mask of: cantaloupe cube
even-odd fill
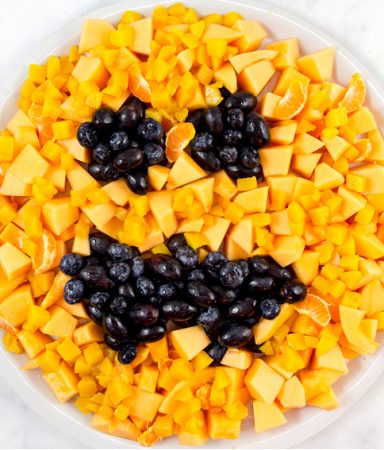
[[[7,242],[0,246],[0,265],[3,272],[8,280],[15,280],[20,276],[25,274],[31,267],[32,263],[30,258],[12,244]]]
[[[298,259],[299,259],[303,252],[305,247],[305,243],[304,239],[299,236],[277,236],[274,241],[274,248],[271,252],[271,257],[282,266],[286,267],[286,266],[291,264]]]
[[[32,188],[31,184],[28,184],[19,178],[14,175],[9,171],[7,171],[2,181],[0,190],[0,194],[8,196],[32,196]]]
[[[372,145],[372,149],[370,153],[366,156],[366,160],[372,162],[383,162],[384,160],[384,140],[379,130],[373,130],[367,133],[367,137],[370,141]]]
[[[252,64],[261,60],[273,60],[278,55],[278,51],[268,50],[256,50],[256,51],[241,53],[230,57],[229,60],[236,72],[239,73],[247,67]]]
[[[209,39],[222,39],[228,42],[228,43],[233,41],[241,37],[242,33],[241,31],[218,24],[213,23],[209,23],[206,27],[203,35],[200,41],[205,45]]]
[[[73,168],[69,170],[67,170],[67,174],[68,180],[73,190],[81,190],[86,188],[93,183],[97,183],[95,179],[80,165],[75,162]]]
[[[278,103],[281,99],[282,97],[274,93],[270,92],[266,92],[259,103],[258,110],[262,116],[264,116],[265,119],[270,120],[278,120],[278,119],[275,115],[275,109]]]
[[[355,241],[356,249],[357,254],[366,258],[375,259],[380,259],[384,257],[384,244],[376,235],[370,234],[363,234],[358,232],[352,231],[352,234]]]
[[[280,314],[274,319],[270,320],[261,320],[258,324],[254,326],[253,331],[255,341],[258,345],[263,343],[270,339],[279,328],[294,314],[294,310],[292,306],[288,304],[283,304],[281,308]]]
[[[25,112],[19,109],[18,109],[14,116],[12,118],[8,123],[6,126],[7,131],[8,129],[14,136],[17,132],[17,128],[20,127],[29,127],[36,128],[35,124],[34,124]]]
[[[150,55],[151,51],[151,45],[153,34],[153,22],[151,17],[148,17],[128,24],[133,28],[134,34],[133,44],[129,47],[132,51],[143,55]]]
[[[80,145],[77,139],[76,138],[72,138],[70,139],[66,139],[58,142],[61,146],[65,148],[70,155],[71,155],[78,161],[86,163],[90,163],[91,161],[91,157],[90,150]]]
[[[27,144],[21,151],[14,160],[8,170],[16,177],[26,183],[31,184],[35,177],[42,177],[48,172],[49,168],[49,164],[39,153],[31,144]]]
[[[233,261],[234,260],[241,259],[245,258],[245,259],[249,257],[250,256],[229,237],[231,236],[227,236],[225,239],[225,253],[229,260]]]
[[[364,106],[355,112],[350,115],[349,118],[348,126],[354,130],[358,135],[372,131],[377,129],[377,124],[375,119],[372,113],[368,108]]]
[[[335,346],[325,353],[320,355],[315,351],[314,358],[313,356],[311,368],[316,369],[330,369],[335,370],[344,374],[348,373],[348,369],[343,355],[339,346],[336,344]]]
[[[223,85],[229,92],[234,93],[237,91],[237,78],[236,73],[232,65],[228,62],[225,62],[219,69],[214,72],[214,79],[218,82],[223,83]]]
[[[241,420],[235,420],[231,419],[227,416],[225,412],[218,412],[208,411],[207,420],[209,438],[214,439],[236,439],[239,437],[241,429]]]
[[[286,92],[288,88],[293,81],[298,81],[304,85],[308,86],[311,80],[305,75],[298,71],[293,67],[289,67],[283,71],[280,75],[278,80],[274,88],[273,92],[278,95],[282,97]]]
[[[133,192],[129,189],[124,179],[121,178],[117,180],[109,183],[105,185],[102,189],[107,193],[109,197],[116,205],[121,206],[125,206],[128,202],[130,197],[133,196]]]
[[[311,284],[317,275],[318,271],[319,263],[319,255],[317,252],[309,250],[305,250],[301,256],[294,262],[292,266],[296,274],[301,281],[307,285]]]
[[[17,327],[23,324],[27,319],[28,314],[29,306],[35,304],[32,296],[31,287],[29,283],[27,283],[17,289],[8,296],[1,301],[0,306],[0,318],[11,324],[13,327]]]
[[[93,224],[98,228],[102,228],[113,218],[116,213],[116,206],[112,201],[107,203],[99,204],[89,204],[86,206],[82,207],[82,210]]]
[[[287,422],[286,418],[275,403],[269,404],[262,402],[263,401],[253,400],[253,407],[254,419],[255,431],[258,433],[264,432],[277,427],[283,425]]]
[[[285,197],[285,204],[282,205],[283,209],[294,197],[294,194],[296,187],[297,180],[301,179],[293,175],[288,175],[286,176],[280,176],[268,177],[267,181],[269,188],[269,196],[271,204],[270,208],[277,203],[278,197]]]
[[[294,139],[297,128],[297,121],[289,121],[286,123],[280,123],[270,129],[271,137],[271,143],[282,145],[287,145],[292,143]]]
[[[173,195],[171,191],[160,191],[158,192],[154,192],[149,195],[149,205],[153,215],[157,223],[164,234],[168,237],[175,233],[178,227],[177,220],[175,214],[173,210]]]
[[[52,341],[50,337],[42,333],[38,330],[33,333],[27,330],[22,330],[17,333],[17,337],[22,345],[26,353],[30,359],[34,358],[45,349],[45,346]]]
[[[331,410],[335,409],[339,406],[339,402],[332,388],[328,388],[325,392],[318,395],[308,400],[308,405],[317,407],[322,409]]]
[[[199,411],[196,415],[192,417],[186,422],[185,426],[181,426],[178,433],[178,437],[180,445],[189,446],[203,446],[208,439],[208,435],[205,417],[203,411]]]
[[[384,167],[380,165],[370,164],[365,164],[351,169],[351,173],[361,176],[366,178],[367,181],[366,188],[363,194],[378,194],[382,192],[384,184]]]
[[[29,144],[40,151],[41,145],[35,127],[18,126],[14,135],[16,149],[18,150],[24,147]]]
[[[70,315],[68,312],[61,308],[56,306],[52,306],[49,311],[51,315],[50,319],[41,329],[42,333],[57,337],[71,337],[75,330],[78,322],[77,319]]]
[[[66,230],[79,219],[79,209],[73,206],[69,197],[64,197],[62,198],[52,199],[44,204],[42,208],[42,214],[44,222],[48,229],[58,236]]]
[[[303,133],[298,135],[294,141],[294,154],[309,154],[315,152],[323,147],[324,143],[320,140],[307,133]]]
[[[316,166],[314,173],[314,186],[321,190],[331,189],[339,186],[344,183],[344,178],[341,174],[326,163],[323,162]]]
[[[233,27],[235,30],[239,30],[243,35],[232,44],[239,48],[240,53],[248,52],[254,50],[256,50],[267,36],[267,32],[260,24],[260,23],[254,20],[243,20],[241,19],[236,21]]]
[[[371,317],[378,313],[384,311],[384,289],[382,283],[377,279],[371,281],[365,285],[361,291],[361,297],[360,301],[359,308],[365,311],[367,315],[367,317]],[[0,309],[1,311],[1,304]]]
[[[150,166],[148,169],[148,180],[151,186],[156,190],[160,190],[163,188],[167,181],[169,176],[170,169],[166,167],[158,165],[153,165],[155,166]]]
[[[155,393],[146,392],[132,385],[132,395],[127,398],[125,402],[130,408],[130,413],[132,416],[140,418],[150,422],[154,420],[155,417],[164,398],[161,394]]]
[[[224,170],[222,170],[214,174],[213,179],[214,177],[214,192],[219,195],[225,198],[230,199],[236,194],[237,190],[236,185],[233,181],[227,174]]]
[[[75,67],[72,72],[73,77],[80,83],[85,82],[93,82],[97,84],[101,88],[105,87],[106,84],[109,77],[109,75],[103,64],[102,60],[97,57],[85,56],[81,56]]]
[[[252,252],[254,245],[253,226],[252,217],[245,217],[237,224],[233,228],[230,233],[230,238],[248,254]]]
[[[66,183],[66,171],[60,167],[51,165],[51,166],[46,175],[45,174],[45,178],[53,183],[54,187],[58,189],[60,193],[65,191]]]
[[[63,403],[68,401],[75,397],[78,393],[77,385],[79,380],[70,367],[64,362],[62,362],[58,371],[56,372],[51,372],[43,375],[43,377],[46,382],[56,396],[59,402]]]
[[[329,47],[308,55],[303,56],[297,59],[297,63],[301,71],[315,82],[325,81],[332,78],[334,62],[335,52],[335,47]]]
[[[147,217],[147,222],[150,229],[146,235],[144,240],[138,247],[141,253],[149,250],[158,245],[162,244],[164,241],[164,237],[163,232],[154,218],[150,214]]]
[[[80,326],[75,330],[73,334],[74,342],[80,347],[95,342],[102,342],[104,334],[103,329],[93,322],[89,322],[85,324]]]
[[[296,60],[299,56],[299,43],[297,38],[290,38],[285,40],[275,41],[270,43],[266,45],[266,49],[267,49],[279,52],[273,62],[274,66],[279,70],[283,70],[289,67],[296,67]]]
[[[207,240],[208,244],[207,244],[211,251],[218,251],[223,241],[228,229],[230,225],[230,221],[227,219],[218,217],[213,225],[209,226],[203,226],[201,233]]]
[[[204,177],[208,174],[184,151],[179,157],[172,167],[168,177],[168,181],[169,185],[173,188],[179,187],[186,184]]]
[[[303,386],[300,381],[295,375],[293,377],[285,381],[283,386],[278,395],[278,399],[284,408],[301,408],[305,406],[306,402],[305,396],[305,392]]]
[[[239,86],[243,89],[251,92],[255,95],[258,96],[275,73],[275,70],[272,63],[268,60],[263,60],[255,63],[247,67],[239,74],[238,78]]]
[[[322,140],[325,144],[325,146],[327,150],[331,156],[334,161],[338,161],[343,155],[350,146],[349,142],[346,141],[346,140],[339,136],[336,136],[332,138],[322,138]]]
[[[273,212],[270,213],[271,222],[269,226],[272,234],[277,235],[289,235],[293,234],[291,225],[287,209]]]
[[[234,201],[235,204],[240,206],[244,209],[246,213],[263,213],[267,210],[268,197],[268,193],[269,189],[267,185],[262,187],[256,188],[251,190],[239,193],[235,198]]]
[[[348,219],[362,209],[366,205],[367,201],[363,196],[346,188],[345,186],[340,186],[338,189],[338,194],[343,200],[343,201],[339,210],[340,214],[342,215],[344,219]]]
[[[292,170],[301,175],[309,179],[312,175],[321,157],[321,153],[316,153],[312,154],[303,154],[293,155],[292,162]]]
[[[86,19],[84,22],[80,38],[79,47],[79,52],[82,53],[86,52],[96,47],[101,46],[108,46],[110,43],[109,37],[111,32],[115,30],[113,26],[108,21],[99,19]]]
[[[227,366],[233,368],[244,370],[248,369],[252,365],[253,357],[252,353],[242,349],[228,348],[222,360],[221,361],[221,365]]]
[[[259,150],[260,157],[264,175],[266,177],[278,175],[287,175],[289,170],[291,160],[293,151],[293,145],[288,145],[286,146],[279,146],[264,148]]]
[[[192,189],[193,193],[195,197],[203,206],[205,212],[209,212],[211,208],[213,200],[214,187],[215,181],[213,177],[208,178],[204,179],[193,182],[188,185],[188,188]]]
[[[244,380],[252,398],[262,401],[270,405],[275,399],[284,383],[284,378],[267,365],[262,359],[256,359],[252,365],[248,370]]]
[[[205,348],[210,344],[210,340],[204,331],[200,326],[195,326],[186,328],[175,330],[169,333],[169,337],[173,346],[179,355],[183,358],[189,360],[193,358]]]

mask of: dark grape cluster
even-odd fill
[[[194,160],[204,169],[210,172],[216,172],[224,168],[231,179],[245,178],[254,176],[258,179],[262,179],[263,175],[258,149],[268,144],[270,140],[270,132],[269,127],[263,117],[254,110],[257,105],[257,99],[252,93],[241,91],[231,94],[223,88],[221,89],[224,99],[218,106],[206,109],[200,109],[190,113],[186,121],[193,124],[196,130],[196,135],[190,143],[190,153]]]
[[[165,134],[162,125],[153,119],[145,118],[146,105],[137,98],[131,96],[120,109],[117,113],[107,107],[102,107],[95,111],[91,122],[85,122],[80,125],[77,134],[77,139],[81,145],[92,150],[92,160],[88,166],[88,172],[96,179],[100,181],[111,182],[123,177],[132,191],[143,196],[148,191],[147,168],[153,165],[166,163],[164,147],[165,141]]]
[[[229,261],[223,253],[218,251],[209,253],[200,264],[197,252],[188,246],[183,234],[171,236],[167,244],[171,254],[153,254],[144,259],[137,248],[118,243],[103,234],[90,235],[91,256],[85,257],[70,252],[62,258],[60,265],[62,272],[74,278],[66,283],[64,293],[66,302],[72,304],[83,302],[91,319],[104,328],[106,344],[118,352],[119,359],[123,364],[133,361],[138,343],[154,342],[166,335],[168,323],[172,322],[177,327],[189,327],[197,324],[204,328],[212,342],[206,351],[214,360],[214,364],[219,364],[228,347],[245,348],[254,352],[259,351],[252,338],[252,328],[261,318],[272,319],[279,314],[282,302],[292,303],[305,299],[307,289],[297,278],[291,268],[282,268],[272,258],[256,256],[246,260]]]

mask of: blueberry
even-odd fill
[[[100,307],[89,304],[86,307],[86,311],[88,315],[96,324],[101,325],[103,324],[104,316],[104,314],[101,308]]]
[[[159,311],[157,307],[153,304],[147,303],[135,303],[132,307],[129,313],[129,317],[132,321],[138,325],[147,326],[153,325],[157,320],[159,316]]]
[[[125,244],[116,243],[112,243],[108,246],[107,251],[107,253],[110,258],[115,262],[119,261],[123,261],[128,262],[132,260],[133,254],[132,248],[129,245]]]
[[[105,165],[103,171],[103,180],[109,182],[115,181],[119,179],[121,175],[117,169],[116,169],[112,163],[109,163]]]
[[[179,247],[176,251],[175,256],[176,260],[180,263],[183,269],[187,269],[189,270],[194,269],[197,265],[199,261],[197,251],[192,248],[188,246],[183,246],[185,247]]]
[[[130,283],[126,283],[124,284],[119,286],[118,289],[118,293],[119,295],[124,297],[131,302],[136,299],[136,296],[132,286]]]
[[[220,159],[216,156],[214,152],[210,151],[192,151],[191,154],[192,158],[205,170],[211,172],[216,172],[220,170],[221,168],[221,163]]]
[[[205,124],[209,132],[213,134],[218,135],[222,134],[224,130],[223,119],[222,112],[219,107],[213,107],[205,110]]]
[[[151,273],[157,278],[165,280],[174,281],[180,280],[181,276],[181,267],[179,262],[175,259],[168,255],[160,254],[155,254],[147,260],[148,268]]]
[[[213,306],[216,302],[216,296],[214,292],[208,287],[201,282],[197,281],[189,281],[187,285],[187,294],[189,299],[200,306],[204,307]]]
[[[261,162],[260,161],[260,157],[258,151],[254,148],[246,146],[241,148],[240,153],[239,159],[242,165],[243,165],[248,168],[254,168],[258,166],[260,166]]]
[[[143,149],[144,151],[144,161],[146,165],[150,166],[159,164],[163,164],[165,160],[165,153],[163,147],[159,144],[152,142],[150,142],[145,145]]]
[[[238,108],[244,112],[252,111],[257,105],[257,98],[249,92],[239,91],[228,97],[225,101],[225,107],[228,109]]]
[[[105,166],[101,164],[93,162],[89,164],[87,168],[88,172],[91,176],[97,180],[102,181],[104,181],[104,172]]]
[[[112,313],[113,314],[119,316],[125,315],[126,314],[128,310],[129,304],[126,298],[122,296],[117,296],[112,299],[112,300],[110,304],[110,309]]]
[[[95,124],[97,128],[103,131],[112,129],[116,123],[116,115],[114,111],[110,108],[106,107],[102,107],[102,108],[97,109],[93,115],[92,121]]]
[[[244,138],[243,132],[241,130],[235,129],[228,129],[224,131],[222,138],[225,145],[233,145],[237,146],[241,144]]]
[[[194,306],[187,303],[187,302],[175,300],[171,300],[162,304],[161,308],[163,315],[167,320],[171,320],[182,321],[190,319],[196,315],[198,309]]]
[[[249,142],[257,148],[260,148],[268,144],[270,140],[270,130],[268,125],[262,116],[254,111],[249,113],[246,120],[245,130],[246,136]]]
[[[227,312],[227,316],[232,319],[245,319],[251,317],[256,314],[256,310],[257,300],[250,297],[246,297],[242,299],[235,302],[230,305]]]
[[[147,297],[153,296],[155,292],[155,286],[152,280],[144,276],[141,276],[136,279],[136,289],[139,295],[144,298]]]
[[[79,127],[77,131],[77,139],[81,146],[89,148],[94,148],[99,141],[99,137],[98,132],[96,127],[93,123],[89,122],[83,122]]]
[[[109,138],[109,146],[113,152],[121,152],[129,148],[129,137],[126,131],[122,130],[120,130],[112,133]]]
[[[88,286],[92,288],[99,288],[104,290],[108,290],[114,288],[114,282],[107,277],[105,269],[101,266],[93,266],[87,265],[80,271],[79,276],[82,281]]]
[[[91,252],[100,255],[105,256],[107,253],[109,245],[112,243],[111,239],[107,236],[103,234],[99,233],[98,233],[91,235],[89,239]]]
[[[282,286],[279,292],[279,296],[284,302],[291,303],[299,302],[305,298],[307,294],[307,287],[303,283],[298,280],[291,280],[285,282]]]
[[[167,246],[170,251],[174,254],[179,247],[182,247],[187,246],[187,242],[184,236],[184,234],[175,234],[168,239]]]
[[[143,275],[144,273],[145,266],[144,264],[144,260],[139,256],[135,256],[131,261],[131,267],[130,265],[131,271],[131,275],[133,278],[137,278]]]
[[[262,275],[270,273],[269,272],[269,262],[267,258],[259,256],[253,256],[249,261],[250,266],[252,272],[258,275]]]
[[[139,125],[137,129],[137,134],[143,141],[148,142],[154,142],[161,143],[164,136],[164,131],[163,127],[160,123],[153,119],[144,119]]]
[[[139,99],[132,97],[129,101],[129,103],[125,105],[119,110],[118,115],[118,120],[120,128],[132,128],[137,126],[140,121],[144,119],[145,113],[145,107],[143,103]]]
[[[230,145],[226,145],[221,147],[220,147],[218,151],[218,155],[222,163],[226,165],[227,164],[232,164],[236,162],[238,158],[238,150],[236,146]]]
[[[247,284],[247,288],[250,293],[256,294],[262,292],[267,292],[273,290],[275,287],[275,281],[273,277],[269,276],[252,276]]]
[[[119,261],[121,262],[117,262],[113,263],[109,270],[109,277],[114,281],[120,284],[123,284],[127,282],[129,278],[130,274],[130,267],[128,263],[127,262]]]
[[[112,336],[120,340],[123,340],[128,339],[129,335],[128,330],[126,326],[121,319],[116,316],[112,314],[104,315],[104,319],[103,324],[106,331]]]
[[[65,284],[64,293],[64,298],[67,304],[73,304],[80,303],[83,298],[85,292],[85,288],[84,283],[80,280],[70,280]]]
[[[120,172],[126,172],[131,170],[141,165],[144,159],[144,151],[140,148],[130,148],[120,153],[114,160],[113,164],[116,169]]]
[[[222,252],[218,251],[214,251],[209,253],[206,257],[203,262],[203,268],[204,268],[210,271],[215,271],[217,272],[222,266],[228,262],[228,259]]]
[[[75,253],[69,253],[65,255],[61,258],[60,264],[60,268],[63,273],[70,276],[74,276],[78,274],[82,268],[84,266],[85,262],[84,258],[79,254]]]
[[[109,304],[111,297],[110,293],[106,292],[98,291],[92,294],[89,298],[89,304],[96,307],[103,308],[108,304]]]
[[[218,336],[218,340],[221,345],[228,347],[235,347],[237,348],[242,347],[248,343],[251,339],[253,335],[252,328],[246,325],[238,323],[230,323],[224,325]]]
[[[227,111],[226,123],[227,122],[228,127],[235,129],[240,129],[244,126],[245,120],[244,114],[242,110],[238,108],[232,108]]]
[[[200,281],[204,283],[206,280],[206,278],[203,270],[199,269],[195,269],[191,271],[190,271],[187,276],[188,281]]]
[[[239,287],[243,284],[244,280],[244,274],[240,265],[235,262],[228,262],[220,268],[219,273],[219,278],[222,285],[227,288],[233,289]]]
[[[210,336],[215,335],[218,333],[222,318],[221,317],[220,311],[217,307],[211,306],[206,309],[202,310],[196,319],[197,323],[204,328],[205,332]]]
[[[212,134],[211,134],[207,132],[199,132],[201,133],[197,133],[190,143],[190,147],[192,151],[208,151],[212,149],[214,140]]]
[[[129,364],[136,358],[137,354],[137,348],[134,344],[130,344],[118,350],[118,359],[121,364]]]
[[[258,304],[260,312],[262,317],[266,319],[271,320],[278,316],[279,313],[281,308],[279,302],[275,299],[264,299]]]
[[[111,151],[108,145],[107,145],[103,143],[98,143],[96,147],[94,148],[92,152],[92,156],[93,160],[102,165],[107,163],[110,162],[112,155]]]
[[[138,330],[137,335],[138,340],[141,342],[154,342],[159,340],[163,338],[166,334],[166,329],[165,325],[159,323],[151,326],[142,327],[142,328]]]
[[[178,290],[175,284],[173,283],[166,283],[159,286],[157,292],[157,297],[158,297],[160,301],[165,302],[171,301],[176,299],[178,295]]]
[[[227,351],[227,347],[223,346],[218,343],[214,342],[215,343],[211,343],[207,348],[206,346],[205,352],[213,359],[212,366],[216,366],[220,364]]]
[[[196,130],[202,127],[204,123],[204,109],[196,109],[198,110],[191,111],[188,116],[186,120],[186,122],[193,123],[194,127]]]
[[[139,172],[133,172],[131,173],[127,173],[125,177],[128,187],[135,193],[139,195],[143,195],[147,193],[148,191],[148,182],[146,177],[143,173]]]

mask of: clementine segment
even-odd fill
[[[309,292],[304,301],[294,304],[295,310],[300,314],[305,315],[309,317],[318,324],[324,328],[331,320],[331,316],[328,303],[320,297],[312,292]]]
[[[190,123],[186,122],[184,123],[180,123],[172,127],[167,134],[166,143],[166,155],[169,161],[172,162],[176,161],[180,155],[195,135],[195,127]]]
[[[296,80],[291,82],[291,83],[282,99],[280,99],[275,108],[274,115],[277,119],[284,120],[290,119],[292,118],[301,112],[305,105],[307,99],[308,93],[308,89],[307,85]]]
[[[345,107],[348,113],[354,112],[358,109],[364,104],[366,95],[366,88],[364,80],[360,74],[356,73],[356,74],[352,75],[349,85],[344,97],[341,101],[341,105]]]
[[[142,74],[140,67],[138,63],[133,63],[129,69],[129,89],[131,93],[142,101],[148,103],[151,99],[151,90],[149,84]]]
[[[56,258],[57,252],[57,245],[56,240],[52,234],[48,230],[44,230],[41,238],[37,239],[38,249],[37,253],[33,260],[33,266],[36,274],[42,273],[50,270],[55,267]]]

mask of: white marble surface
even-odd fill
[[[383,38],[384,0],[265,0],[271,4],[282,7],[303,18],[310,20],[316,25],[347,46],[368,68],[372,68],[384,78]],[[71,22],[72,19],[79,17],[99,7],[112,4],[114,0],[14,0],[10,1],[2,0],[0,4],[0,80],[5,76],[12,76],[11,69],[39,43],[59,28]],[[325,431],[302,443],[298,448],[384,448],[384,430],[382,425],[384,398],[384,386],[378,383],[345,415]],[[36,414],[7,386],[6,380],[0,380],[0,448],[75,448],[83,446],[76,441],[75,436],[69,437],[61,433]]]

